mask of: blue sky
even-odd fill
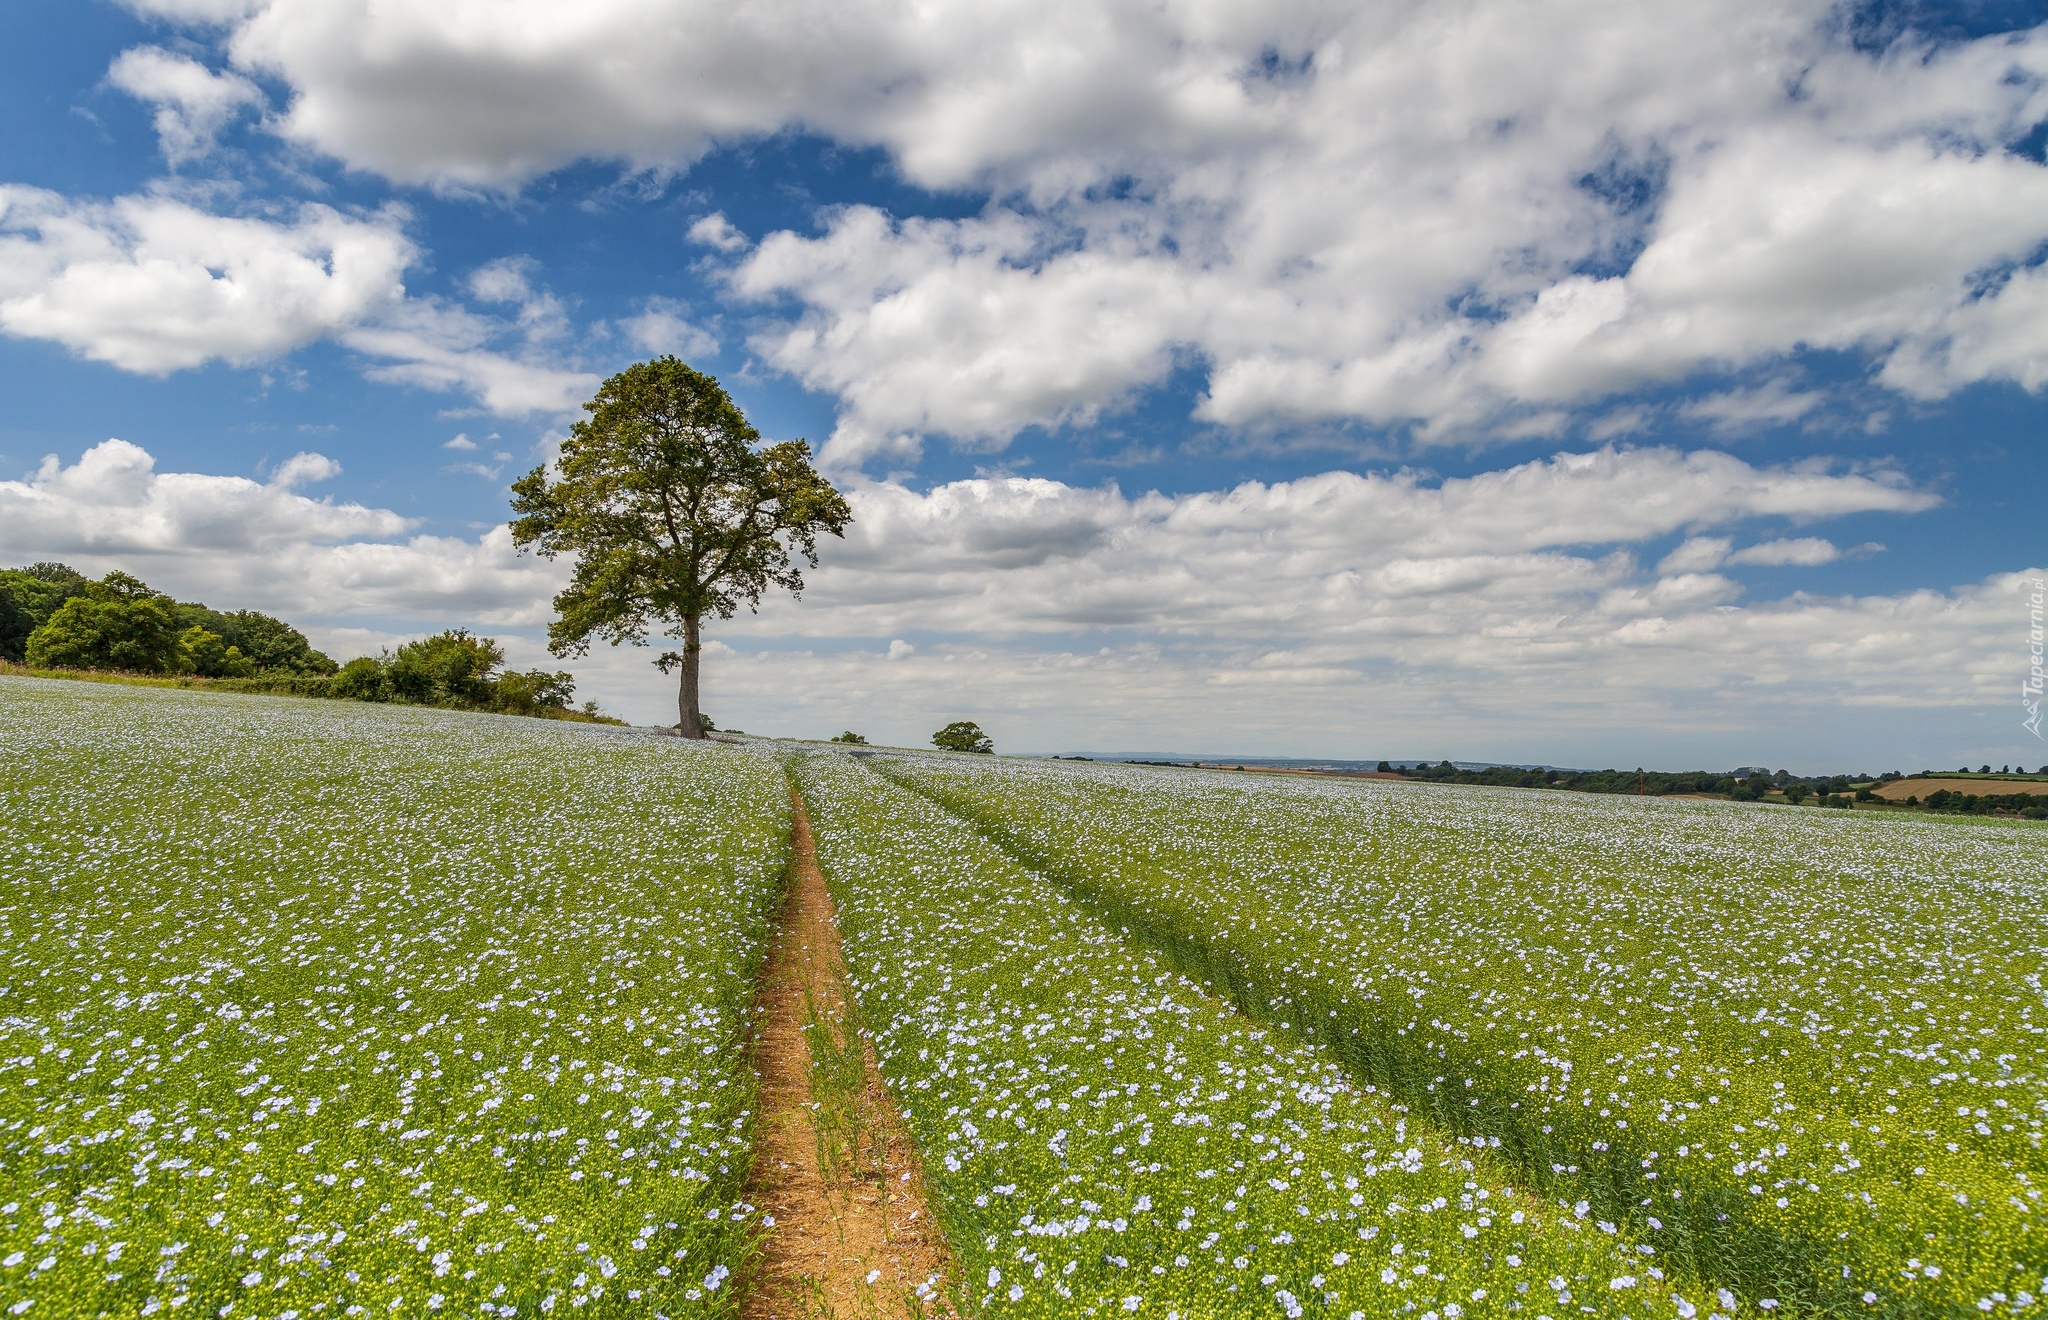
[[[721,628],[706,707],[751,730],[915,740],[949,718],[980,718],[1010,750],[1134,748],[1653,765],[2048,762],[2021,704],[2048,435],[2048,8],[2035,4],[1862,7],[1712,2],[1682,14],[1560,3],[1533,29],[1512,5],[1203,4],[790,7],[765,20],[675,0],[392,11],[357,0],[23,1],[0,23],[0,555],[129,568],[182,595],[279,611],[343,654],[457,622],[489,630],[536,664],[555,575],[503,547],[506,482],[545,457],[599,377],[662,348],[718,374],[767,435],[810,437],[861,515],[803,601]],[[570,661],[587,693],[640,720],[673,708],[642,653]]]

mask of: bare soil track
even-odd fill
[[[763,978],[755,1051],[761,1118],[759,1146],[747,1198],[763,1212],[764,1246],[741,1313],[749,1320],[842,1317],[952,1316],[942,1296],[952,1275],[940,1233],[925,1207],[921,1167],[850,1010],[832,904],[818,867],[802,798],[792,793],[794,876]]]

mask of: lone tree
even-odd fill
[[[970,753],[993,753],[993,741],[973,721],[956,721],[935,732],[930,739],[933,745],[945,750]]]
[[[699,698],[702,621],[706,615],[729,619],[742,603],[755,610],[765,589],[780,586],[799,596],[804,584],[792,550],[815,568],[817,534],[842,535],[852,516],[844,497],[811,466],[809,445],[800,439],[767,445],[714,378],[668,355],[629,368],[605,381],[562,447],[554,481],[543,464],[513,484],[514,544],[549,558],[566,553],[577,557],[571,584],[553,600],[559,617],[550,627],[550,650],[559,656],[586,654],[592,638],[643,645],[649,632],[683,638],[682,652],[664,652],[655,663],[665,673],[680,666],[679,729],[685,738],[705,736]]]

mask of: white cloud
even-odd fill
[[[202,16],[231,23],[230,59],[293,88],[278,129],[299,143],[400,181],[507,188],[580,158],[682,166],[711,144],[798,129],[885,149],[915,184],[985,189],[996,199],[979,218],[947,224],[845,212],[817,236],[769,235],[755,248],[716,213],[691,227],[694,240],[742,259],[739,290],[798,298],[805,310],[764,348],[781,367],[843,399],[842,457],[911,453],[924,430],[993,445],[1030,423],[1084,422],[1187,361],[1207,372],[1203,419],[1250,428],[1348,418],[1457,438],[1513,430],[1546,435],[1603,399],[1708,370],[1757,369],[1814,346],[1866,355],[1890,387],[1932,399],[1980,379],[2048,383],[2038,251],[2048,236],[2048,168],[2008,150],[2048,114],[2048,29],[1867,53],[1849,45],[1835,0],[1718,0],[1678,7],[1581,0],[1533,8],[1507,0],[1355,6],[1323,0],[1087,0],[918,7],[802,0],[760,12],[694,0],[509,0],[404,7],[362,0],[271,0]],[[1774,422],[1821,407],[1792,394],[1722,399],[1708,418]],[[194,0],[164,0],[161,12],[191,15]]]
[[[17,336],[53,340],[83,356],[137,372],[159,375],[220,359],[240,366],[265,361],[394,308],[403,297],[402,273],[418,256],[402,230],[403,214],[394,210],[357,218],[317,204],[303,204],[289,221],[219,216],[167,197],[131,196],[104,203],[76,201],[39,189],[0,184],[0,329]]]
[[[340,475],[342,471],[340,464],[327,456],[310,452],[300,452],[273,469],[269,484],[281,490],[293,490],[303,485],[314,484],[330,480]]]
[[[277,466],[267,484],[239,477],[156,472],[151,454],[128,442],[110,438],[86,451],[74,465],[65,468],[53,454],[24,482],[0,482],[0,532],[14,553],[65,554],[188,554],[203,556],[228,551],[264,554],[290,544],[329,544],[365,537],[390,537],[406,531],[410,522],[391,511],[310,498],[297,492],[297,487],[331,479],[341,467],[323,454],[302,453]]]
[[[412,619],[438,626],[453,623],[532,626],[546,621],[549,599],[565,576],[556,566],[517,555],[503,526],[473,541],[413,534],[414,521],[389,510],[308,497],[295,488],[339,475],[339,465],[319,454],[300,454],[278,466],[267,484],[239,477],[157,472],[151,454],[123,440],[109,440],[94,446],[68,467],[51,455],[27,480],[0,482],[0,555],[7,563],[60,558],[95,574],[119,567],[179,596],[225,607],[261,608],[291,617]]]
[[[1696,536],[1689,538],[1663,558],[1657,565],[1659,575],[1675,575],[1704,572],[1717,568],[1726,563],[1732,549],[1732,538]]]
[[[457,451],[473,451],[477,449],[477,444],[464,433],[460,433],[444,443],[442,448]]]
[[[687,232],[688,237],[695,242],[728,254],[744,249],[751,245],[745,234],[740,231],[721,213],[714,212],[701,218],[692,224]]]
[[[1606,448],[1430,484],[1413,472],[1361,475],[1347,472],[1170,497],[1017,477],[954,481],[921,494],[891,482],[854,487],[855,522],[796,607],[765,609],[760,629],[822,635],[898,636],[911,629],[993,637],[1111,629],[1254,641],[1339,635],[1436,633],[1458,617],[1478,628],[1486,611],[1596,631],[1606,626],[1589,611],[1609,589],[1643,587],[1650,605],[1724,590],[1706,581],[1661,586],[1644,580],[1627,548],[1677,532],[1730,526],[1759,518],[1811,521],[1861,512],[1911,513],[1932,508],[1936,499],[1893,478],[1817,466],[1758,467],[1713,451]],[[1704,573],[1723,562],[1731,542],[1716,536],[1675,553],[1658,571],[1674,578]]]
[[[595,389],[598,377],[562,364],[553,344],[568,334],[567,314],[554,296],[531,287],[532,262],[513,257],[481,267],[467,281],[475,297],[517,306],[510,322],[440,300],[407,298],[402,276],[421,256],[403,231],[408,215],[398,207],[355,217],[318,204],[301,204],[289,219],[219,215],[168,196],[138,195],[91,203],[32,188],[0,184],[0,332],[58,342],[81,356],[139,373],[162,375],[219,360],[243,367],[271,360],[325,337],[374,359],[366,373],[375,380],[469,393],[490,412],[505,415],[570,412]]]
[[[157,107],[152,119],[163,154],[173,167],[203,156],[211,151],[218,133],[245,109],[260,109],[267,103],[260,89],[246,78],[232,73],[216,73],[193,59],[158,48],[145,46],[127,49],[109,66],[108,79],[116,87]]]
[[[654,298],[649,300],[641,313],[619,323],[630,343],[649,354],[671,354],[685,360],[711,357],[719,352],[719,342],[712,333],[687,319],[684,306],[668,299]]]
[[[1787,378],[1779,377],[1753,388],[1726,391],[1693,401],[1680,409],[1681,415],[1706,422],[1719,434],[1732,434],[1767,426],[1796,422],[1823,404],[1826,398],[1820,391],[1799,391]]]
[[[1338,755],[1399,737],[1454,739],[1409,753],[1575,756],[1653,736],[1687,764],[1709,757],[1721,738],[1801,739],[1853,725],[1843,712],[1885,711],[1888,727],[2006,697],[2011,673],[1998,641],[2009,630],[2018,582],[2001,576],[1950,592],[1754,601],[1713,569],[1730,557],[1734,530],[1753,523],[1925,509],[1932,499],[1895,481],[1837,468],[1754,466],[1723,454],[1644,449],[1571,454],[1457,480],[1343,473],[1171,497],[1013,477],[953,482],[922,492],[871,482],[849,492],[857,518],[846,541],[829,540],[805,596],[720,625],[706,701],[723,722],[784,732],[912,733],[963,715],[979,719],[1009,746],[1263,748]],[[310,453],[282,463],[269,481],[157,471],[146,451],[108,440],[66,467],[53,457],[24,482],[0,482],[0,563],[62,557],[95,574],[119,566],[185,598],[272,610],[342,640],[463,624],[507,633],[531,664],[567,567],[516,555],[503,526],[472,540],[425,536],[394,512],[311,498],[294,487],[334,476],[334,464]],[[647,666],[648,651],[599,647],[572,667],[590,695],[644,719],[669,718],[670,684]],[[1757,562],[1820,562],[1816,536],[1752,545]],[[1636,546],[1691,529],[1696,537],[1650,574],[1636,562]]]
[[[470,394],[490,413],[504,416],[569,412],[595,391],[599,381],[594,374],[556,365],[536,353],[508,353],[489,347],[504,331],[500,323],[441,300],[413,299],[387,310],[379,319],[340,331],[334,338],[349,348],[379,361],[364,372],[373,380]]]
[[[1815,566],[1830,563],[1841,557],[1841,551],[1830,541],[1816,536],[1768,541],[1750,546],[1729,556],[1726,562],[1733,564],[1746,564],[1768,566]]]

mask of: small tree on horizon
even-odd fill
[[[954,721],[933,734],[931,740],[933,745],[945,750],[970,753],[993,753],[993,741],[973,721]]]
[[[765,589],[778,586],[799,597],[804,583],[792,550],[815,568],[817,534],[841,535],[853,518],[843,495],[812,467],[810,446],[802,439],[767,445],[714,378],[668,355],[629,367],[605,381],[562,447],[553,482],[545,463],[513,484],[513,542],[544,557],[575,555],[572,583],[553,599],[559,617],[550,627],[550,650],[557,655],[586,654],[592,637],[644,646],[648,632],[681,637],[683,650],[664,652],[655,663],[665,673],[679,668],[678,731],[688,739],[706,736],[699,699],[703,618],[730,618],[742,603],[755,610]]]

